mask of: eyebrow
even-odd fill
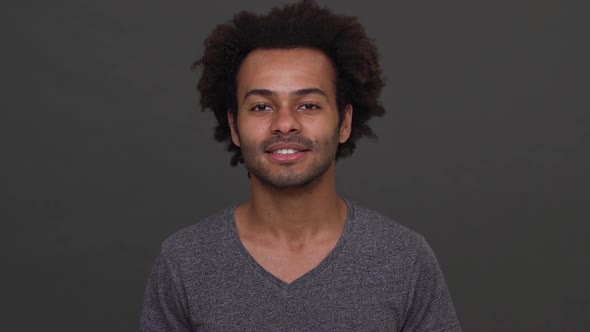
[[[289,94],[296,96],[303,96],[311,94],[317,94],[327,98],[328,100],[328,95],[322,90],[318,88],[306,88],[300,89],[292,92]],[[270,97],[276,95],[276,92],[271,90],[265,89],[253,89],[249,91],[244,95],[244,100],[251,96],[257,96]]]

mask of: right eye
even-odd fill
[[[262,112],[272,110],[272,109],[269,105],[265,104],[257,104],[250,110],[255,111],[257,111]]]

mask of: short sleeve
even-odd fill
[[[191,331],[186,298],[183,292],[180,290],[178,277],[162,253],[156,260],[148,280],[145,292],[143,307],[140,323],[139,332],[186,332]]]
[[[413,274],[408,291],[405,321],[401,331],[408,332],[428,331],[429,332],[460,332],[461,328],[442,272],[439,266],[433,251],[422,237],[421,245],[414,262],[413,267]]]

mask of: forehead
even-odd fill
[[[335,75],[332,61],[321,51],[309,48],[296,48],[292,49],[256,49],[246,56],[239,69],[237,76],[238,98],[251,89],[266,89],[280,93],[307,88],[319,88],[331,94],[335,94]]]

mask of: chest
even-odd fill
[[[261,245],[253,243],[243,243],[253,260],[263,269],[285,283],[289,284],[300,278],[321,264],[335,247],[337,240],[336,238],[313,244],[303,245],[294,244],[288,245],[284,244],[270,245]]]
[[[393,274],[384,270],[385,266],[368,264],[369,260],[360,265],[351,260],[340,259],[313,269],[291,283],[285,283],[252,261],[237,260],[225,265],[216,271],[204,271],[185,283],[186,291],[189,302],[191,320],[196,330],[211,331],[246,331],[253,330],[278,331],[365,330],[386,331],[397,330],[403,320],[406,301],[405,284],[407,280],[402,274]]]
[[[191,319],[197,330],[208,331],[248,331],[252,330],[273,331],[366,331],[388,331],[397,330],[403,320],[403,307],[398,299],[392,293],[384,293],[382,287],[374,285],[358,285],[338,286],[328,288],[312,286],[307,289],[299,289],[294,291],[278,292],[257,289],[240,289],[234,288],[231,294],[226,293],[222,296],[210,297],[192,310]]]

